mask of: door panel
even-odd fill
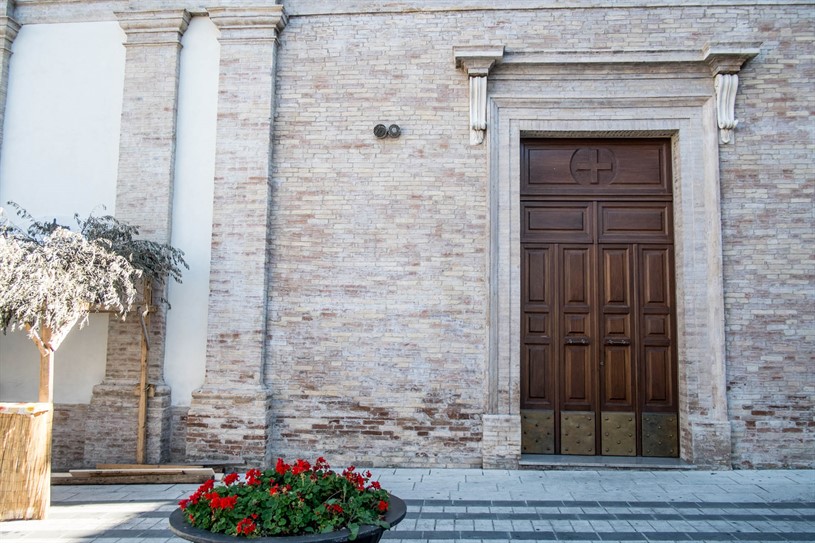
[[[626,410],[633,408],[633,377],[630,348],[629,346],[620,347],[606,346],[603,354],[604,366],[603,372],[604,378],[603,411],[607,410],[611,407],[622,408]]]
[[[632,251],[629,245],[613,246],[600,245],[601,267],[600,272],[602,325],[601,334],[603,346],[603,355],[600,360],[601,386],[600,394],[601,400],[600,408],[603,412],[612,411],[633,411],[635,407],[635,373],[633,369],[632,342],[633,302]]]
[[[523,242],[539,242],[543,243],[556,242],[590,243],[593,239],[594,227],[593,223],[594,215],[591,202],[574,202],[554,204],[543,202],[522,203],[523,227],[521,235]]]
[[[569,247],[562,249],[561,255],[563,272],[561,279],[564,312],[580,311],[582,315],[588,313],[590,302],[590,295],[591,247]]]
[[[559,280],[561,300],[558,308],[561,316],[560,326],[562,341],[562,391],[560,407],[564,410],[588,411],[594,408],[594,391],[593,350],[591,343],[592,332],[591,327],[593,250],[593,246],[567,246],[561,248],[557,264],[560,268]]]
[[[521,195],[549,194],[568,197],[577,194],[590,194],[598,197],[606,195],[671,195],[671,181],[670,142],[666,140],[572,140],[564,141],[542,140],[525,142],[522,156],[524,163],[521,173]]]
[[[526,391],[527,405],[543,408],[549,408],[553,406],[554,392],[553,387],[551,346],[547,345],[531,345],[526,348],[526,358],[528,365],[526,369],[528,376],[528,386]]]
[[[672,404],[672,400],[670,388],[671,380],[669,376],[670,372],[670,356],[667,347],[652,347],[646,346],[644,349],[644,362],[643,366],[644,372],[644,406],[647,408],[668,406]]]
[[[555,409],[555,397],[554,353],[552,311],[554,284],[554,277],[552,273],[552,257],[554,249],[550,245],[524,248],[522,255],[523,274],[522,295],[522,340],[523,344],[521,360],[523,378],[521,405],[523,409]]]
[[[670,247],[646,245],[638,248],[640,266],[639,279],[640,315],[641,383],[640,390],[641,408],[643,412],[677,412],[677,385],[676,380],[677,370],[674,354],[672,317],[673,311],[672,251]]]
[[[575,410],[584,411],[593,410],[593,374],[591,363],[590,348],[586,345],[565,345],[563,351],[563,387],[561,409],[566,410]]]
[[[669,243],[672,237],[671,206],[670,202],[600,202],[598,213],[598,242],[603,243]]]

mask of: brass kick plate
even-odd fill
[[[578,455],[595,455],[595,414],[592,412],[583,412],[575,411],[567,412],[563,411],[561,414],[561,454]]]
[[[601,415],[601,454],[613,456],[636,456],[636,413],[603,412]]]
[[[522,452],[528,454],[554,454],[554,411],[521,411],[522,422]]]
[[[656,457],[678,457],[678,417],[676,414],[654,413],[642,413],[642,438],[643,456]]]

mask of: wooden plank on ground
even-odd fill
[[[214,470],[210,468],[142,468],[138,469],[82,469],[69,471],[72,477],[79,478],[98,478],[128,476],[128,477],[141,476],[168,476],[189,475],[214,477]]]
[[[198,484],[213,478],[210,476],[183,474],[179,475],[157,475],[117,476],[95,477],[65,477],[63,473],[56,477],[52,477],[51,481],[52,485],[105,485],[128,484]]]
[[[95,468],[99,470],[114,469],[163,469],[167,468],[184,469],[204,468],[206,466],[198,464],[197,465],[175,464],[97,464]]]

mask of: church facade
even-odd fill
[[[480,0],[245,1],[3,0],[0,26],[3,48],[0,196],[45,217],[106,208],[150,237],[185,249],[192,269],[150,320],[147,461],[259,465],[280,457],[315,456],[373,466],[514,467],[552,455],[675,458],[705,468],[815,467],[815,327],[813,109],[815,3],[807,0],[688,2],[509,0],[498,5]],[[58,354],[53,458],[56,469],[133,462],[141,335],[138,321],[95,316]],[[37,350],[22,337],[0,338],[0,400],[24,400]]]

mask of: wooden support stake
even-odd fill
[[[39,508],[34,518],[44,519],[50,507],[51,450],[52,446],[53,416],[54,408],[53,403],[54,381],[54,352],[51,347],[52,330],[48,327],[43,325],[41,330],[40,345],[40,378],[38,395],[40,403],[48,403],[48,411],[45,415],[45,429],[40,428],[36,435],[32,435],[32,439],[44,442],[33,447],[36,450],[45,452],[41,469],[45,472],[42,476],[40,488],[40,498],[37,504]]]
[[[145,463],[145,457],[147,426],[147,406],[148,384],[148,360],[149,344],[148,335],[150,320],[149,313],[152,306],[152,287],[149,280],[145,280],[143,292],[144,304],[144,309],[139,313],[142,328],[141,341],[140,376],[139,384],[138,425],[136,459],[136,463],[141,464]]]
[[[52,332],[47,326],[43,326],[41,331],[40,346],[40,370],[39,393],[39,402],[46,403],[53,403],[53,385],[54,379],[53,375],[54,365],[54,351],[50,348],[50,344]]]

